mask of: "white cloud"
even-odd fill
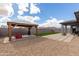
[[[18,11],[19,15],[23,15],[24,12],[20,10]]]
[[[33,21],[39,21],[40,19],[40,17],[38,16],[33,16],[35,17],[31,16]]]
[[[23,12],[28,12],[28,10],[30,14],[35,14],[40,13],[40,11],[39,7],[36,6],[39,4],[30,3],[30,5],[29,7],[29,3],[18,3],[18,9],[19,7],[18,13],[19,15],[23,15],[25,13]]]
[[[14,13],[14,9],[13,11],[12,4],[10,3],[0,3],[0,16],[5,17],[3,16],[7,17],[12,16]]]
[[[7,22],[13,21],[7,17],[4,17],[0,19],[0,27],[5,26],[7,27]]]
[[[40,11],[39,7],[36,6],[39,4],[36,4],[30,3],[30,5],[29,7],[29,3],[17,3],[18,5],[19,10],[18,11],[19,15],[23,15],[24,12],[28,12],[28,10],[30,14],[35,14],[40,13]],[[1,17],[6,16],[12,16],[14,13],[13,6],[12,8],[12,3],[0,3],[0,16],[3,16]]]
[[[37,4],[35,4],[31,3],[30,6],[30,14],[35,14],[40,13],[40,10],[38,6],[37,8]]]
[[[18,15],[16,20],[14,20],[15,22],[24,22],[29,24],[31,24],[31,23],[37,24],[37,22],[40,18],[39,16],[20,16],[23,15],[24,12],[27,12],[30,11],[29,9],[30,9],[29,4],[28,3],[17,3],[18,4],[19,10],[18,10],[19,15]],[[7,17],[12,16],[14,14],[14,11],[11,3],[0,3],[0,16],[2,16],[2,18],[0,19],[0,26],[4,25],[7,26],[7,23],[8,21],[13,21]],[[35,13],[35,14],[38,13],[39,11],[37,11],[39,8],[36,7],[37,4],[32,4],[32,8],[31,8],[32,10],[31,10],[31,13]],[[33,10],[32,8],[34,8],[34,12],[32,12]],[[35,10],[35,8],[37,8],[37,10]]]
[[[39,25],[39,27],[53,27],[60,28],[61,26],[60,22],[63,22],[65,20],[59,20],[55,18],[51,18],[47,20],[46,21],[46,22],[42,24]]]
[[[14,13],[14,11],[11,3],[0,3],[0,15],[2,18],[0,20],[0,26],[7,26],[7,22],[10,21],[11,21],[11,19],[7,18],[13,15]]]
[[[9,21],[13,21],[7,17],[4,17],[0,19],[1,24],[2,23],[5,23]]]
[[[29,4],[27,3],[18,3],[19,12],[18,10],[19,15],[23,15],[24,12],[28,12],[29,11],[28,6],[29,8]]]
[[[36,16],[17,16],[17,20],[16,18],[15,22],[21,22],[29,24],[37,24],[37,21],[40,20],[40,17]]]

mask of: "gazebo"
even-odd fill
[[[75,33],[79,35],[79,11],[75,11],[77,12],[74,12],[76,19],[76,20],[67,21],[60,23],[62,26],[62,30],[64,31],[62,31],[65,36],[67,33],[67,26],[70,26],[71,32],[71,33]]]
[[[11,22],[7,22],[8,27],[8,31],[9,41],[11,41],[12,33],[13,29],[15,26],[26,27],[28,28],[28,35],[31,35],[31,31],[30,31],[32,27],[35,27],[36,29],[36,36],[38,33],[38,28],[37,30],[38,26],[37,24],[27,24],[23,23]]]

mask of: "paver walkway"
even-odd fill
[[[44,36],[43,37],[54,40],[66,42],[71,42],[71,40],[73,40],[75,36],[70,34],[68,34],[65,36],[60,33],[59,34],[55,34]]]

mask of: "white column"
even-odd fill
[[[62,34],[65,35],[67,34],[67,25],[62,25]]]
[[[67,25],[65,25],[65,34],[67,34]]]
[[[70,31],[71,35],[72,34],[72,30],[73,26],[71,24]]]
[[[63,36],[64,34],[64,25],[63,24],[61,29],[62,31]]]

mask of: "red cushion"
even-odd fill
[[[22,35],[20,33],[16,33],[15,35],[16,39],[18,39],[22,38]]]

